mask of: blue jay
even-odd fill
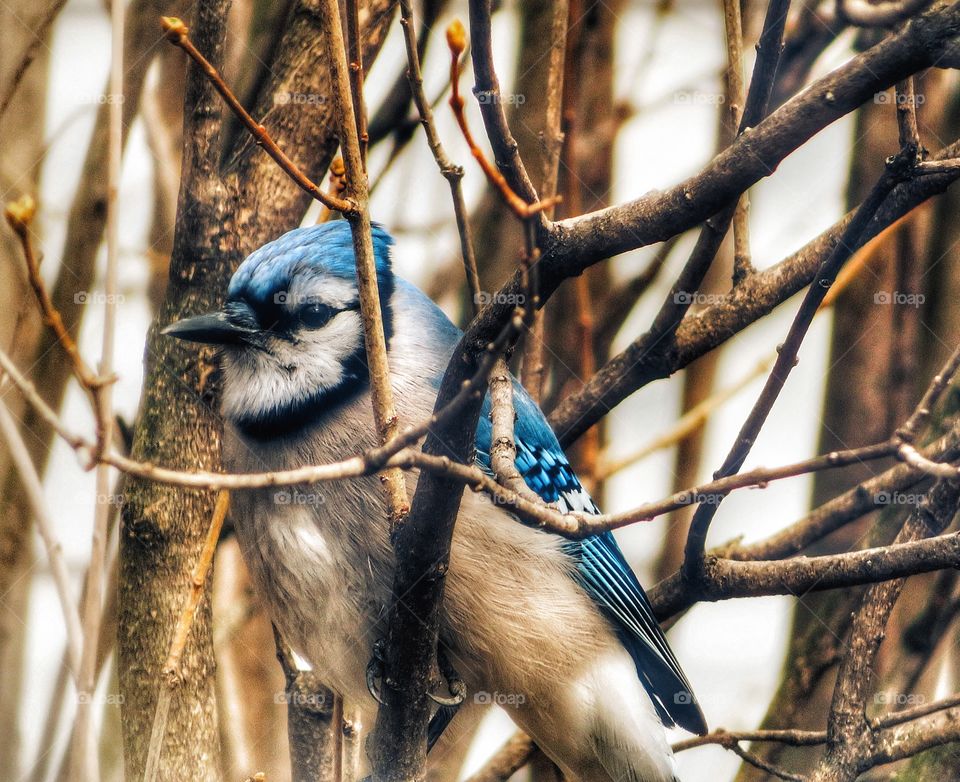
[[[446,586],[441,644],[476,702],[500,703],[569,778],[591,782],[673,782],[677,776],[663,727],[678,725],[697,734],[707,731],[702,712],[654,617],[646,595],[609,532],[576,542],[522,525],[504,509],[466,491],[456,525]],[[223,311],[180,321],[165,329],[172,336],[222,347],[224,438],[224,466],[232,472],[275,470],[333,461],[376,444],[350,229],[344,220],[294,230],[253,252],[233,275]],[[284,638],[347,703],[359,710],[363,727],[374,725],[377,704],[366,686],[365,667],[371,647],[384,633],[383,621],[390,601],[394,563],[380,482],[372,476],[328,484],[236,492],[231,505],[236,533],[253,578]],[[373,237],[392,383],[403,419],[412,423],[430,416],[443,373],[461,333],[425,294],[391,272],[391,236],[375,225]],[[547,503],[594,514],[600,512],[574,474],[541,410],[515,382],[517,466],[528,485]],[[491,426],[487,398],[476,434],[476,462],[489,473]],[[407,473],[407,487],[412,497],[418,476]]]

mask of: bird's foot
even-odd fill
[[[385,642],[381,639],[373,643],[372,655],[366,667],[365,677],[367,689],[371,695],[378,703],[382,705],[381,690],[381,684],[384,673],[385,651]]]
[[[443,695],[432,692],[428,692],[429,697],[440,706],[452,707],[461,705],[466,697],[467,687],[449,660],[442,646],[438,646],[437,653],[437,661],[441,676],[445,681],[449,695]]]
[[[466,685],[450,662],[442,648],[438,648],[437,660],[440,673],[445,682],[448,694],[444,694],[428,691],[428,695],[436,704],[446,707],[453,707],[461,705],[465,699],[467,691]],[[382,682],[384,674],[385,656],[385,642],[381,639],[374,643],[371,657],[366,667],[365,678],[368,691],[378,704],[382,704]]]

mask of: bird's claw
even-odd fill
[[[449,696],[428,691],[428,695],[432,701],[441,706],[454,707],[461,705],[465,699],[467,692],[466,685],[451,664],[442,650],[438,650],[438,664],[441,674],[446,682]],[[380,639],[374,643],[371,657],[366,667],[365,674],[366,685],[369,693],[382,706],[381,685],[384,673],[384,662],[385,658],[384,641]]]
[[[463,703],[467,691],[465,683],[461,679],[455,678],[448,681],[449,696],[428,692],[430,699],[440,706],[453,707],[458,706]]]
[[[384,643],[382,639],[376,641],[373,646],[372,655],[366,667],[365,675],[366,685],[369,692],[378,704],[382,705],[383,701],[381,697],[381,688],[378,681],[382,681],[384,670]]]
[[[449,696],[437,694],[428,691],[428,697],[440,706],[453,707],[461,705],[465,699],[467,691],[466,686],[456,670],[450,662],[442,646],[438,646],[437,653],[437,662],[440,673],[446,682]]]

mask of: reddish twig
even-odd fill
[[[459,90],[460,74],[460,57],[466,49],[466,32],[461,22],[454,20],[447,29],[447,41],[451,56],[450,73],[451,95],[449,103],[456,120],[473,156],[480,166],[491,185],[498,191],[505,202],[518,218],[525,220],[546,210],[560,202],[560,196],[555,196],[532,203],[528,203],[515,193],[499,170],[489,162],[472,135],[465,114],[465,102]]]
[[[328,208],[346,214],[352,214],[358,209],[355,202],[327,194],[306,175],[280,148],[273,140],[264,126],[256,121],[245,109],[214,66],[198,51],[190,39],[188,27],[182,20],[174,17],[161,17],[161,26],[170,42],[182,49],[201,69],[231,109],[263,148],[291,178],[298,186]]]

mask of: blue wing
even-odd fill
[[[665,725],[677,725],[700,736],[707,732],[705,720],[688,682],[662,632],[643,589],[629,566],[612,534],[607,532],[579,541],[568,541],[565,548],[576,563],[576,580],[612,621],[622,642],[635,662],[639,676]],[[515,437],[517,449],[516,466],[526,482],[545,502],[558,504],[561,509],[599,514],[599,510],[574,473],[542,412],[518,382],[514,379]],[[490,402],[488,395],[483,404],[476,440],[477,459],[480,466],[490,473],[489,447],[491,439]]]

